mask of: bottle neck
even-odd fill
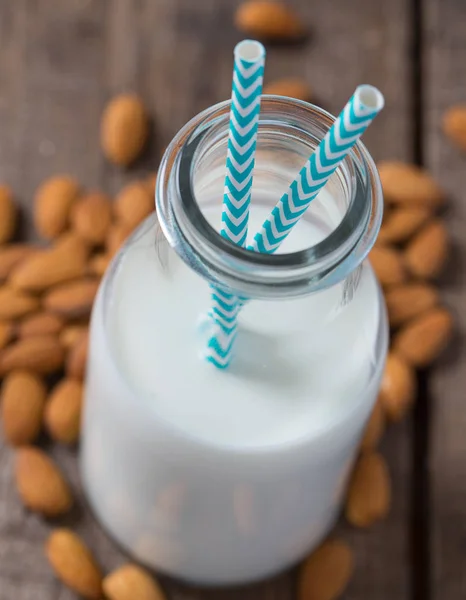
[[[325,192],[315,199],[303,218],[317,234],[306,246],[291,252],[268,255],[257,253],[238,247],[222,236],[206,217],[213,213],[220,214],[223,195],[229,119],[229,102],[224,102],[208,109],[194,118],[179,132],[165,152],[159,172],[156,195],[159,222],[168,241],[187,264],[214,285],[226,288],[239,295],[258,298],[281,298],[301,296],[335,285],[349,276],[364,260],[376,239],[382,216],[382,198],[380,184],[375,165],[363,144],[358,143],[342,163],[326,185]],[[334,122],[334,117],[307,103],[268,95],[262,101],[255,163],[251,210],[257,204],[265,215],[269,213]]]

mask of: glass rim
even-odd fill
[[[382,192],[374,161],[362,142],[358,141],[342,163],[358,180],[346,211],[337,227],[324,239],[308,248],[289,253],[263,254],[237,246],[212,227],[205,217],[196,199],[193,188],[192,175],[198,149],[204,138],[213,128],[224,129],[227,136],[231,100],[227,100],[211,107],[197,115],[180,130],[166,150],[160,166],[156,194],[157,210],[164,235],[176,246],[176,234],[180,236],[206,267],[203,276],[211,277],[214,272],[215,284],[244,293],[257,291],[257,285],[274,285],[276,294],[280,287],[284,292],[294,286],[301,290],[305,281],[321,281],[337,266],[340,280],[356,268],[365,257],[371,248],[379,230],[382,216]],[[318,124],[324,135],[336,119],[325,110],[304,101],[278,96],[263,96],[258,134],[269,123],[292,127],[293,122],[311,138],[310,126]],[[362,242],[365,247],[356,261],[350,261],[346,269],[340,266]],[[320,289],[336,282],[331,276],[326,285],[319,285]]]

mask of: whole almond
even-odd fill
[[[372,249],[369,256],[370,262],[378,279],[382,286],[389,286],[402,283],[406,280],[407,276],[402,254],[397,250],[393,248],[382,246],[377,246]]]
[[[385,294],[385,299],[387,307],[390,325],[396,327],[418,316],[437,305],[439,301],[438,289],[428,284],[420,283],[414,283],[408,283],[393,287],[387,290]]]
[[[54,335],[58,335],[64,327],[64,320],[57,315],[44,311],[25,318],[18,326],[18,337],[22,338],[31,336]]]
[[[417,392],[417,381],[415,373],[412,367],[402,357],[392,351],[388,355],[382,380],[379,398],[381,404],[388,419],[392,421],[399,421],[404,417],[413,404],[415,400]]]
[[[62,443],[71,444],[76,443],[79,437],[83,390],[82,383],[76,380],[68,379],[64,379],[54,388],[45,408],[44,421],[46,428],[50,435],[54,440]]]
[[[149,122],[147,114],[141,100],[135,95],[128,94],[115,97],[108,103],[103,113],[101,124],[101,145],[104,153],[108,160],[120,166],[127,166],[134,162],[140,155],[146,144],[149,132]]]
[[[131,233],[132,229],[128,225],[124,223],[116,223],[110,227],[107,237],[106,244],[107,256],[113,257],[124,243]]]
[[[34,373],[18,370],[11,373],[5,378],[2,388],[2,420],[4,435],[7,442],[15,446],[29,444],[35,441],[41,431],[43,413],[47,392],[44,382]]]
[[[67,586],[85,598],[92,600],[99,600],[102,596],[102,573],[90,551],[79,537],[70,530],[63,528],[52,532],[46,543],[45,549],[46,555],[57,577]]]
[[[73,325],[70,325],[64,328],[59,337],[61,343],[65,348],[69,349],[73,347],[82,337],[88,333],[88,326],[83,324],[77,324]]]
[[[92,257],[88,265],[88,274],[92,276],[102,277],[110,264],[112,259],[112,255],[105,253],[99,253]]]
[[[298,577],[298,591],[297,595],[299,600],[335,600],[341,596],[350,581],[354,566],[353,556],[350,548],[343,540],[331,539],[325,542],[306,559],[300,569]]]
[[[44,298],[44,304],[45,308],[56,314],[68,319],[77,319],[86,317],[90,314],[95,296],[99,285],[99,281],[95,279],[83,279],[78,281],[59,285],[54,288],[47,293]]]
[[[103,579],[103,589],[105,597],[109,600],[165,600],[165,596],[159,585],[150,574],[140,567],[132,564],[126,564],[112,572]]]
[[[0,350],[4,348],[16,335],[16,328],[11,322],[5,321],[0,321]]]
[[[115,199],[114,209],[117,219],[126,225],[128,231],[132,231],[136,227],[150,214],[155,210],[155,205],[154,196],[151,195],[147,187],[143,182],[136,181],[126,185],[118,194]]]
[[[8,276],[13,268],[33,253],[38,251],[34,246],[26,244],[13,244],[0,248],[0,281],[4,281]]]
[[[17,220],[17,213],[12,194],[8,186],[0,185],[0,244],[10,241],[15,232]]]
[[[380,454],[373,452],[368,452],[361,455],[356,464],[349,486],[345,509],[345,515],[350,524],[359,527],[367,527],[386,517],[389,511],[391,500],[391,485],[386,462]]]
[[[65,175],[59,175],[48,179],[37,189],[34,201],[34,222],[37,230],[45,239],[54,239],[68,227],[71,208],[79,194],[79,185],[73,178]]]
[[[91,245],[102,245],[105,241],[111,221],[111,203],[109,198],[104,194],[97,192],[92,192],[83,197],[76,202],[71,213],[71,221],[74,231]]]
[[[7,285],[4,285],[0,287],[0,319],[3,320],[15,319],[23,317],[38,310],[40,306],[40,302],[38,298],[17,290]]]
[[[361,450],[372,450],[376,448],[383,434],[385,426],[385,411],[382,402],[378,399],[374,406],[373,410],[367,424],[361,443]]]
[[[73,501],[69,487],[55,463],[40,449],[26,446],[18,449],[16,456],[15,475],[17,490],[25,506],[31,510],[49,517],[54,517],[64,514],[71,508]]]
[[[422,279],[431,279],[437,277],[441,272],[447,259],[449,246],[448,241],[448,235],[444,224],[439,219],[434,219],[422,228],[410,242],[406,248],[404,256],[405,263],[410,272],[415,276]]]
[[[63,366],[64,360],[64,350],[56,336],[46,335],[48,336],[33,336],[21,339],[8,346],[0,352],[0,375],[3,375],[15,369],[26,369],[41,374],[49,374],[58,371]]]
[[[23,260],[11,273],[8,281],[13,287],[24,291],[41,292],[55,285],[81,277],[85,274],[86,268],[86,262],[80,253],[69,253],[62,250],[53,249],[34,255]]]
[[[304,37],[305,30],[301,22],[292,10],[285,4],[279,1],[261,0],[247,0],[238,7],[235,17],[235,24],[239,30],[253,37],[269,40],[283,41],[288,40],[295,40]]]
[[[453,320],[449,312],[446,309],[438,307],[431,310],[411,321],[394,336],[393,343],[393,349],[405,359],[409,363],[415,367],[424,367],[432,363],[441,353],[448,343],[451,337],[453,329]]]
[[[445,113],[443,117],[443,130],[447,137],[459,147],[463,150],[466,150],[466,105],[457,105],[449,108]]]
[[[88,349],[89,337],[88,332],[80,338],[70,350],[66,364],[66,372],[68,377],[74,378],[80,380],[84,378],[86,369]]]
[[[386,244],[395,243],[401,243],[407,240],[418,231],[420,227],[426,223],[432,214],[430,208],[418,207],[403,207],[392,210],[384,220],[378,236],[378,241]]]
[[[378,164],[378,169],[383,189],[384,197],[387,202],[407,206],[419,206],[433,209],[436,208],[444,203],[444,193],[430,175],[424,169],[412,164],[395,161],[385,161]]]
[[[265,94],[284,96],[305,101],[310,101],[312,98],[312,91],[309,85],[303,80],[299,78],[290,77],[273,81],[266,85],[263,90]]]

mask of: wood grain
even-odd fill
[[[453,311],[457,324],[457,338],[440,364],[433,369],[429,379],[431,398],[433,405],[431,425],[431,506],[432,600],[457,599],[466,597],[466,573],[463,567],[463,560],[466,544],[466,447],[465,439],[466,423],[465,400],[466,378],[466,348],[464,344],[464,334],[466,330],[466,205],[464,191],[466,155],[445,138],[441,131],[441,119],[445,110],[454,104],[466,102],[466,81],[464,75],[464,58],[466,54],[466,39],[464,33],[466,18],[466,5],[460,0],[424,0],[425,78],[424,116],[425,124],[425,163],[448,193],[449,205],[445,217],[452,240],[452,257],[441,282],[441,292],[446,305]]]
[[[31,202],[36,185],[48,175],[59,172],[73,173],[85,185],[115,192],[123,182],[156,168],[161,150],[183,124],[200,110],[230,95],[233,44],[242,37],[231,25],[236,0],[156,0],[66,0],[18,0],[0,3],[0,180],[12,185],[25,212],[25,232],[31,232]],[[315,6],[305,0],[296,0],[293,4],[312,32],[306,45],[268,48],[267,80],[291,74],[305,76],[316,91],[317,101],[334,113],[340,109],[358,83],[367,82],[380,86],[387,98],[387,109],[364,139],[376,158],[409,158],[411,132],[408,46],[411,28],[404,0],[381,3],[365,0],[337,0]],[[390,431],[382,449],[388,458],[394,482],[394,508],[388,520],[368,532],[356,532],[343,525],[341,532],[355,549],[357,570],[347,596],[354,599],[407,600],[409,593],[408,534],[410,459],[409,423]],[[41,546],[51,526],[22,510],[11,484],[12,452],[3,446],[0,455],[0,600],[71,600],[75,596],[55,581],[44,558]],[[99,117],[104,103],[114,93],[131,90],[140,93],[155,118],[149,154],[129,173],[122,173],[105,162],[98,146]],[[81,495],[75,453],[57,447],[52,452],[67,473],[81,500],[68,521],[89,542],[105,569],[112,569],[125,559],[92,518]],[[162,579],[171,599],[251,600],[288,600],[294,597],[294,573],[284,573],[273,580],[244,589],[207,592]]]

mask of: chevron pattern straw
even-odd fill
[[[222,218],[223,225],[221,234],[232,242],[242,246],[246,244],[257,135],[265,60],[265,49],[258,41],[246,40],[236,45],[235,52],[230,119]],[[207,359],[218,368],[226,368],[231,360],[231,352],[237,328],[236,319],[239,307],[236,296],[215,288],[212,293],[212,308],[210,314],[213,321],[213,333],[208,344]]]
[[[261,229],[255,236],[249,249],[259,252],[268,253],[275,252],[281,244],[338,167],[384,106],[384,98],[381,92],[373,86],[361,85],[356,90],[324,138],[275,207],[270,215],[263,224]]]

